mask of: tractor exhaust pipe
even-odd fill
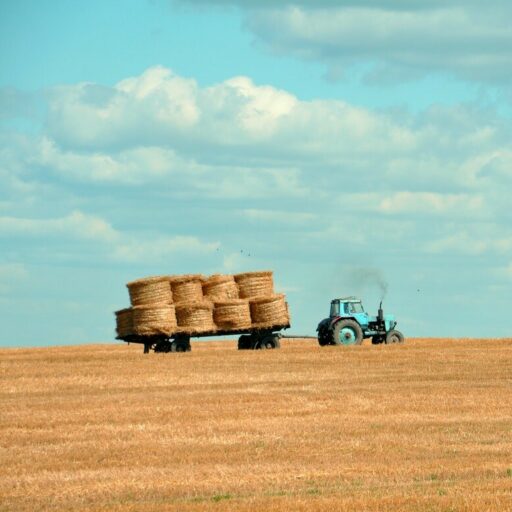
[[[378,311],[378,319],[379,323],[383,324],[384,322],[384,316],[382,306],[382,301],[381,299]]]

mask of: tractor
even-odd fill
[[[318,334],[318,341],[321,346],[332,345],[360,345],[365,338],[372,338],[372,344],[390,343],[404,343],[404,335],[395,328],[397,324],[393,315],[384,315],[381,300],[377,317],[370,316],[364,309],[361,300],[355,297],[346,297],[331,300],[330,315],[319,323],[317,328]]]

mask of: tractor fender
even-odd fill
[[[351,320],[355,322],[359,325],[360,325],[359,321],[356,318],[352,316],[337,316],[332,319],[329,326],[329,330],[334,329],[335,325],[341,320]]]

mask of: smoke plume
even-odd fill
[[[388,288],[388,283],[379,269],[375,268],[357,267],[348,271],[349,281],[353,286],[359,288],[376,287],[380,292],[380,299],[383,300],[387,294]]]

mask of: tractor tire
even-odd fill
[[[335,345],[360,345],[363,340],[363,333],[359,324],[355,321],[350,319],[342,320],[337,322],[332,332],[332,343]]]
[[[399,331],[397,330],[391,330],[386,334],[385,343],[388,344],[392,344],[396,343],[403,344],[405,341],[404,335]]]
[[[272,334],[255,340],[253,344],[253,350],[280,349],[280,339],[278,335]]]
[[[238,344],[238,350],[250,350],[252,346],[252,339],[251,335],[242,335],[239,337]]]

